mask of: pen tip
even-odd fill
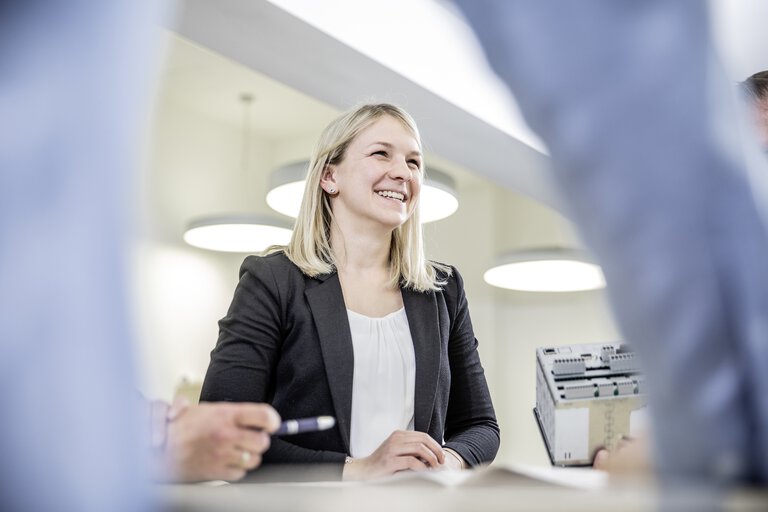
[[[330,416],[320,416],[317,420],[318,427],[320,430],[324,430],[332,428],[336,423],[335,417]]]

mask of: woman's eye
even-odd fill
[[[380,155],[385,157],[388,156],[387,152],[383,150],[381,150],[374,152],[373,155]]]
[[[409,166],[415,170],[420,170],[421,166],[420,167],[420,162],[416,160],[409,160],[408,163]]]

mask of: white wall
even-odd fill
[[[225,211],[245,211],[270,212],[263,200],[269,171],[281,163],[308,156],[316,134],[273,140],[258,135],[253,142],[252,166],[244,177],[240,172],[240,128],[190,111],[162,96],[155,115],[153,143],[146,185],[150,196],[143,239],[137,254],[137,296],[145,395],[170,400],[180,379],[202,380],[217,334],[217,321],[225,314],[235,286],[242,255],[231,255],[195,249],[184,244],[181,238],[185,224],[194,216]],[[502,430],[502,447],[499,460],[549,464],[531,412],[535,398],[534,350],[537,346],[612,340],[618,339],[600,292],[565,294],[533,294],[494,289],[482,281],[482,275],[500,251],[534,245],[575,242],[568,224],[550,210],[433,157],[439,168],[457,177],[460,199],[459,211],[450,218],[425,226],[428,257],[457,266],[464,277],[474,326]]]
[[[535,400],[535,351],[536,347],[581,343],[595,343],[620,339],[613,327],[601,292],[588,292],[561,294],[535,294],[500,290],[495,292],[497,313],[495,320],[497,352],[498,359],[503,362],[503,368],[495,375],[496,405],[500,424],[503,429],[500,459],[535,464],[548,465],[548,459],[532,413]]]
[[[265,213],[268,209],[259,198],[264,192],[263,175],[271,160],[270,143],[256,139],[251,142],[250,168],[244,173],[241,168],[241,128],[190,111],[161,96],[155,112],[152,141],[144,196],[149,197],[142,229],[142,239],[135,255],[137,270],[136,310],[139,318],[139,335],[145,395],[168,400],[172,398],[175,385],[182,379],[201,380],[207,367],[208,355],[216,340],[218,332],[216,323],[225,313],[237,280],[237,271],[243,255],[215,253],[190,247],[181,238],[189,220],[203,215],[252,211]]]

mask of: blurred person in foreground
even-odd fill
[[[0,402],[3,412],[0,424],[0,510],[86,512],[153,510],[147,482],[148,460],[141,434],[142,404],[136,399],[132,326],[127,307],[127,259],[133,213],[140,125],[149,103],[153,54],[159,39],[156,23],[162,14],[161,3],[149,0],[131,2],[39,1],[0,2],[0,348]]]
[[[603,448],[597,452],[594,459],[593,467],[619,475],[646,474],[650,472],[652,465],[650,458],[650,442],[647,432],[644,432],[636,438],[623,438],[617,445],[613,453]],[[755,131],[759,143],[768,156],[768,70],[753,74],[738,85],[747,102],[746,108],[748,116],[754,125]]]
[[[740,146],[736,134],[733,108],[728,104],[728,83],[712,55],[706,2],[650,0],[645,2],[520,0],[515,2],[457,0],[485,49],[491,65],[514,93],[529,124],[546,142],[568,212],[603,267],[615,316],[625,337],[640,354],[649,377],[654,468],[663,483],[723,484],[768,483],[768,255],[768,236],[766,232],[766,168],[754,173],[745,162],[757,162],[757,144]]]
[[[217,404],[187,409],[178,406],[169,414],[156,412],[153,440],[142,436],[148,405],[137,398],[132,325],[126,300],[127,264],[134,212],[140,126],[149,103],[153,57],[160,45],[157,24],[167,12],[164,1],[105,2],[31,0],[0,2],[0,344],[0,403],[4,412],[0,421],[0,510],[83,512],[154,510],[148,483],[151,475],[162,480],[235,479],[257,464],[269,441],[265,433],[243,432],[248,426],[274,431],[280,418],[268,406],[253,404]]]

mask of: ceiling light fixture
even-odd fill
[[[309,165],[306,160],[285,165],[275,170],[270,177],[269,191],[266,197],[267,204],[274,210],[280,213],[294,218],[298,216],[305,185],[305,180]],[[458,208],[458,196],[453,178],[446,173],[433,169],[427,169],[425,180],[421,190],[421,218],[423,223],[440,220],[453,214]]]
[[[292,232],[292,227],[286,222],[260,215],[246,214],[227,214],[199,218],[189,223],[183,237],[186,243],[196,247],[215,251],[230,252],[255,253],[260,252],[273,245],[286,245],[290,239]],[[250,116],[249,108],[253,100],[253,95],[245,93],[240,96],[243,107],[243,131],[241,147],[241,177],[244,177],[249,167],[248,163],[250,132]],[[241,186],[241,191],[246,188]]]
[[[288,223],[261,216],[251,215],[230,215],[218,217],[207,217],[192,221],[184,235],[184,240],[190,245],[200,248],[225,252],[258,253],[273,245],[285,245],[289,242],[292,232],[292,228]]]
[[[501,288],[521,291],[544,292],[569,292],[595,290],[605,287],[605,280],[601,268],[596,264],[583,252],[570,249],[552,248],[550,249],[539,249],[509,253],[502,257],[498,265],[486,271],[483,277],[486,283]]]

